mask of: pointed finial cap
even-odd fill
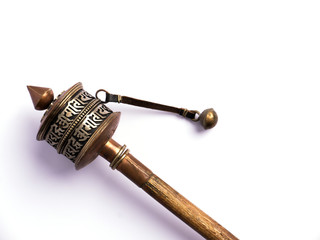
[[[53,91],[49,88],[40,87],[34,86],[27,86],[29,92],[35,109],[38,110],[43,110],[47,109],[53,100],[54,96]]]

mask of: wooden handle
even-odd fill
[[[153,175],[143,186],[142,188],[151,196],[184,222],[204,237],[204,238],[212,240],[236,240],[237,238],[219,224],[205,213],[194,205],[157,176]]]
[[[157,176],[149,169],[140,162],[129,153],[125,154],[122,159],[119,153],[122,147],[115,141],[112,138],[104,147],[99,154],[113,164],[114,158],[121,159],[121,162],[117,164],[117,169],[156,200],[206,239],[215,240],[238,240],[231,233],[202,211],[190,202],[166,183]]]

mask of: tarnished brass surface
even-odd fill
[[[200,112],[196,110],[189,110],[185,108],[179,108],[167,105],[152,102],[144,100],[134,98],[126,96],[123,96],[115,94],[111,94],[107,91],[103,89],[100,89],[96,91],[95,97],[98,98],[99,93],[104,93],[104,100],[100,100],[104,102],[104,103],[113,102],[123,103],[135,106],[147,108],[155,110],[163,111],[178,114],[184,117],[184,118],[189,119],[195,122],[200,122],[200,123],[204,129],[211,129],[216,125],[217,121],[217,115],[213,109],[213,108],[208,109],[204,111],[200,115]],[[201,119],[200,116],[201,115]]]
[[[41,125],[37,137],[38,140],[45,140],[60,153],[64,155],[75,163],[76,169],[80,169],[95,159],[98,155],[100,149],[112,136],[119,122],[120,113],[114,113],[108,108],[98,99],[91,95],[83,89],[81,83],[77,83],[61,94],[54,100],[45,113],[41,121]],[[35,89],[46,89],[37,87]]]
[[[99,155],[107,159],[111,164],[112,169],[116,169],[122,173],[170,211],[200,234],[207,239],[220,240],[236,240],[237,238],[202,211],[186,199],[158,177],[149,169],[131,155],[125,145],[121,147],[118,143],[111,138],[115,131],[118,125],[120,117],[120,113],[114,113],[99,99],[91,95],[83,89],[81,83],[77,83],[66,91],[63,92],[53,101],[53,93],[50,89],[37,87],[28,87],[36,109],[43,109],[48,108],[42,119],[39,131],[37,135],[37,140],[45,140],[60,153],[64,155],[75,163],[75,168],[79,169],[87,165]],[[127,103],[131,101],[132,105],[144,106],[157,109],[174,112],[189,118],[195,121],[199,121],[205,129],[212,128],[217,122],[217,116],[213,109],[207,109],[196,118],[199,112],[186,110],[126,97],[124,97]],[[118,96],[115,101],[121,102]]]
[[[82,85],[81,83],[77,83],[70,88],[66,91],[62,92],[53,102],[49,107],[41,120],[41,123],[40,128],[37,135],[37,140],[43,140],[45,139],[45,135],[47,132],[52,122],[57,116],[59,113],[64,107],[70,99],[75,93],[82,89]]]
[[[218,118],[217,114],[216,113],[213,109],[214,108],[209,108],[211,109],[207,109],[202,112],[199,117],[199,120],[204,129],[208,129],[212,128],[217,124]]]
[[[110,164],[110,166],[114,171],[117,167],[125,157],[128,153],[126,147],[126,145],[123,145],[113,159]]]
[[[119,164],[116,168],[119,171],[139,187],[141,188],[148,180],[153,174],[151,170],[144,165],[130,153],[128,153]],[[100,155],[101,156],[111,163],[112,163],[115,158],[119,155],[119,153],[123,147],[113,139],[110,139],[101,150]]]
[[[120,115],[122,115],[118,112],[114,112],[116,113],[111,113],[109,117],[101,123],[101,124],[96,130],[88,141],[82,149],[78,156],[75,160],[75,166],[77,170],[78,170],[87,165],[95,159],[99,154],[104,145],[110,140],[114,133],[118,125],[120,119]]]
[[[35,109],[38,110],[46,110],[53,100],[54,96],[53,91],[49,88],[40,87],[32,86],[27,86],[29,92]]]

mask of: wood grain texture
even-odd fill
[[[238,239],[227,230],[185,198],[162,180],[154,174],[142,187],[145,192],[146,192],[165,207],[205,238],[212,240],[235,240]]]
[[[179,218],[205,238],[211,240],[238,240],[231,233],[202,211],[167,184],[157,176],[149,169],[145,166],[132,155],[128,153],[118,166],[117,169],[119,171],[161,204]],[[100,150],[100,155],[110,162],[114,159],[122,146],[112,139]]]

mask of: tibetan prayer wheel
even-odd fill
[[[42,118],[39,130],[37,136],[37,140],[45,140],[61,154],[65,156],[73,162],[77,170],[87,165],[91,162],[99,155],[106,159],[110,163],[110,167],[119,171],[127,177],[175,215],[200,234],[206,239],[223,240],[235,240],[237,238],[172,188],[157,176],[133,156],[129,152],[125,145],[121,146],[112,137],[118,125],[120,117],[120,112],[114,112],[105,105],[106,102],[116,102],[176,113],[191,120],[200,122],[204,129],[212,128],[217,122],[217,116],[213,109],[207,109],[201,114],[197,111],[190,111],[186,109],[173,107],[122,96],[110,94],[104,90],[98,90],[95,97],[84,90],[81,83],[77,83],[67,90],[63,92],[54,99],[52,90],[48,88],[29,86],[28,87],[35,109],[40,110],[46,110]],[[99,92],[104,92],[106,99],[102,100],[97,97]]]

